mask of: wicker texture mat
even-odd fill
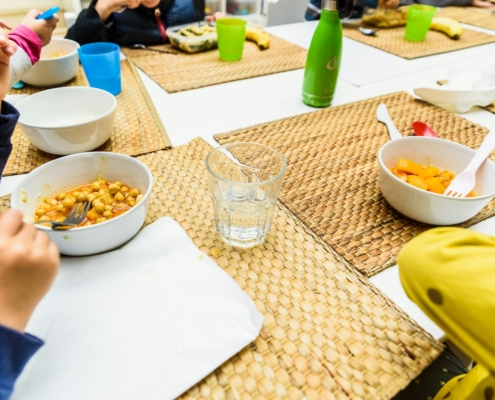
[[[438,10],[436,14],[437,17],[446,17],[451,18],[463,23],[475,26],[492,30],[495,30],[495,16],[491,10],[482,9],[474,7],[446,7]]]
[[[334,258],[328,247],[302,225],[296,217],[281,205],[277,209],[272,228],[264,244],[248,250],[235,249],[224,244],[216,234],[212,204],[209,196],[205,160],[211,147],[200,138],[170,151],[162,151],[139,157],[153,172],[155,181],[147,223],[167,215],[178,221],[197,246],[216,261],[254,301],[258,309],[266,319],[259,337],[249,345],[184,394],[181,398],[252,399],[388,399],[412,380],[439,354],[440,346],[413,321],[358,273],[348,269]],[[8,198],[0,199],[0,212],[8,203]]]
[[[441,32],[429,31],[426,39],[422,42],[413,42],[407,41],[404,37],[405,31],[405,27],[386,29],[382,29],[374,36],[365,36],[358,30],[344,27],[344,36],[406,59],[412,59],[453,51],[485,44],[495,42],[495,37],[484,33],[465,29],[463,34],[459,40],[453,40]]]
[[[405,135],[412,134],[411,123],[418,120],[426,122],[443,138],[455,141],[477,149],[488,130],[471,122],[432,105],[414,99],[402,92],[323,110],[215,136],[221,144],[236,142],[258,142],[276,149],[285,155],[288,165],[280,200],[298,217],[341,256],[343,260],[367,276],[371,276],[395,263],[398,251],[411,239],[431,226],[408,219],[391,208],[382,196],[379,188],[377,156],[380,147],[390,139],[385,125],[377,121],[375,114],[379,103],[385,103],[396,126]],[[475,217],[461,225],[465,227],[495,215],[495,199]]]
[[[121,65],[122,81],[122,91],[117,97],[117,105],[114,129],[110,139],[96,151],[108,151],[135,156],[171,147],[171,143],[151,100],[139,77],[134,65],[128,61],[123,61]],[[21,128],[17,126],[12,138],[13,150],[3,174],[6,176],[26,173],[47,162],[58,157],[44,152],[34,147],[29,140],[22,132]],[[81,66],[78,75],[64,86],[89,86]],[[26,84],[25,89],[12,91],[11,94],[33,94],[43,90]]]
[[[174,55],[166,54],[143,50],[123,49],[126,55],[132,59],[136,65],[140,68],[164,89],[170,93],[177,92],[266,75],[287,71],[304,68],[306,59],[307,50],[271,35],[271,44],[269,49],[261,51],[255,43],[246,41],[242,60],[234,62],[220,61],[218,50],[214,50],[195,54],[189,54],[181,52],[170,45],[154,46],[159,49],[176,51],[180,54]]]

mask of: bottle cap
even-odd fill
[[[337,11],[338,7],[338,5],[337,0],[323,0],[322,3],[321,9],[323,10],[330,11]]]

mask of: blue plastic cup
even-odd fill
[[[91,87],[102,89],[107,91],[114,95],[116,95],[121,92],[121,76],[120,53],[120,47],[113,43],[102,42],[88,44],[81,46],[78,50],[79,56],[86,76]]]

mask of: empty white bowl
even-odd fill
[[[115,112],[117,103],[115,97],[110,93],[100,89],[84,87],[66,87],[46,90],[30,96],[20,101],[16,106],[20,113],[19,126],[36,148],[52,154],[66,155],[93,150],[107,141],[110,137],[114,126]]]
[[[21,78],[22,81],[31,85],[43,87],[47,87],[59,85],[68,81],[76,76],[79,66],[79,59],[77,49],[81,46],[76,42],[68,39],[58,38],[52,38],[50,44],[42,48],[40,60],[25,74]]]
[[[475,216],[495,195],[495,164],[489,160],[485,161],[477,172],[475,190],[478,196],[471,198],[456,198],[438,194],[423,190],[403,181],[387,169],[395,166],[399,158],[406,158],[420,164],[432,165],[442,170],[449,170],[457,175],[465,168],[476,152],[465,146],[447,140],[425,137],[405,137],[387,143],[380,149],[378,157],[379,167],[379,181],[382,194],[390,205],[399,212],[408,217],[417,221],[434,225],[451,225],[463,222]]]
[[[144,197],[136,206],[117,217],[96,225],[65,230],[55,230],[41,225],[36,228],[47,233],[51,240],[57,244],[62,254],[74,256],[82,256],[100,253],[117,248],[132,238],[141,228],[147,215],[153,182],[151,172],[143,163],[129,156],[104,152],[94,152],[69,156],[52,161],[34,170],[25,177],[13,190],[11,201],[12,208],[20,210],[24,216],[24,220],[28,222],[34,222],[34,213],[41,201],[42,196],[51,197],[58,193],[92,181],[98,177],[104,178],[112,181],[118,180],[129,186],[139,188]]]

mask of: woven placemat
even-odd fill
[[[147,224],[167,215],[179,222],[198,248],[211,256],[238,284],[252,299],[265,318],[261,333],[257,339],[184,394],[181,398],[246,399],[273,399],[278,398],[301,399],[389,399],[419,374],[438,354],[440,346],[412,320],[365,279],[336,260],[328,247],[313,234],[291,213],[281,205],[277,208],[272,228],[264,244],[247,251],[226,246],[215,232],[213,210],[208,188],[205,160],[211,147],[201,139],[196,139],[187,145],[139,157],[152,171],[155,180]],[[0,199],[0,213],[3,206],[8,205],[8,198]]]
[[[492,10],[483,9],[475,7],[445,7],[438,10],[436,14],[437,17],[446,17],[451,18],[463,23],[475,26],[492,30],[495,30],[495,16],[492,12]]]
[[[194,54],[188,54],[180,51],[169,45],[156,46],[153,48],[175,51],[179,53],[175,55],[165,54],[146,50],[123,49],[124,53],[133,60],[136,65],[140,68],[164,89],[170,93],[177,92],[266,75],[287,71],[304,68],[306,59],[307,50],[271,35],[271,44],[269,49],[261,51],[255,43],[246,40],[242,60],[234,62],[227,62],[219,60],[219,54],[217,49],[211,51]]]
[[[365,36],[359,30],[344,27],[344,36],[406,59],[413,59],[462,49],[495,42],[495,36],[489,35],[485,33],[464,29],[464,33],[459,40],[453,40],[441,32],[433,31],[429,31],[426,38],[423,42],[412,42],[408,41],[404,38],[405,32],[405,27],[401,27],[388,29],[382,29],[377,32],[375,36]]]
[[[412,134],[411,123],[418,120],[429,124],[442,137],[477,149],[488,130],[471,122],[432,105],[414,99],[406,93],[401,92],[298,116],[243,129],[215,137],[219,143],[244,142],[259,142],[276,149],[286,156],[288,165],[280,200],[298,217],[341,256],[343,260],[367,276],[371,276],[395,263],[398,251],[411,239],[431,226],[408,219],[391,208],[382,196],[379,188],[377,155],[380,147],[390,140],[386,126],[376,120],[376,109],[380,103],[385,103],[396,126],[405,135]],[[465,227],[495,215],[495,199],[476,216],[461,225]]]
[[[122,91],[117,97],[117,106],[115,120],[115,126],[110,139],[95,151],[108,151],[135,156],[171,147],[170,140],[151,100],[132,62],[126,60],[121,63],[122,83]],[[26,173],[47,162],[58,157],[44,152],[34,147],[29,140],[22,132],[21,128],[17,126],[12,138],[13,150],[3,174],[6,176]],[[77,76],[63,86],[89,86],[81,66]],[[14,90],[9,94],[34,94],[44,89],[27,85],[21,90]]]

